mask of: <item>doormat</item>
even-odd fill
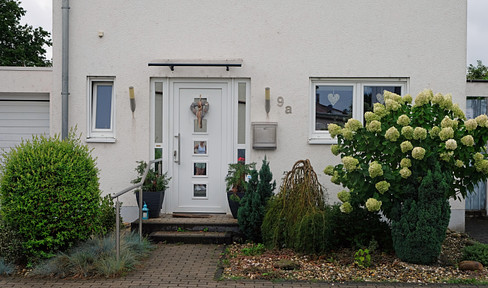
[[[173,218],[211,218],[212,216],[213,215],[205,214],[200,214],[182,213],[174,213],[172,214]]]

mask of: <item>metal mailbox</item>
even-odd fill
[[[252,122],[253,149],[277,149],[277,122]]]

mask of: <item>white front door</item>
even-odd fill
[[[225,80],[219,81],[183,81],[171,80],[170,85],[170,90],[173,114],[172,119],[172,158],[173,182],[170,211],[175,212],[225,213],[228,207],[225,190],[225,177],[229,160],[233,148],[231,112],[232,108],[230,82]]]

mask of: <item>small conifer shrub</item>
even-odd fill
[[[267,202],[272,195],[277,183],[273,180],[273,176],[270,170],[269,163],[265,158],[260,169],[259,173],[254,169],[250,171],[251,178],[247,186],[247,190],[241,201],[241,206],[238,211],[238,221],[240,229],[248,240],[258,243],[262,241],[261,227],[265,213],[265,207]]]

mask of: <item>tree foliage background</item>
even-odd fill
[[[49,47],[52,45],[50,33],[41,28],[34,28],[29,25],[20,25],[20,18],[25,15],[26,11],[20,5],[20,1],[14,0],[0,0],[0,66],[51,66],[51,61],[46,58],[46,52],[45,45]]]
[[[477,66],[472,65],[471,63],[468,67],[467,74],[467,79],[470,80],[488,80],[488,67],[484,65],[483,64],[481,60],[477,60]]]

